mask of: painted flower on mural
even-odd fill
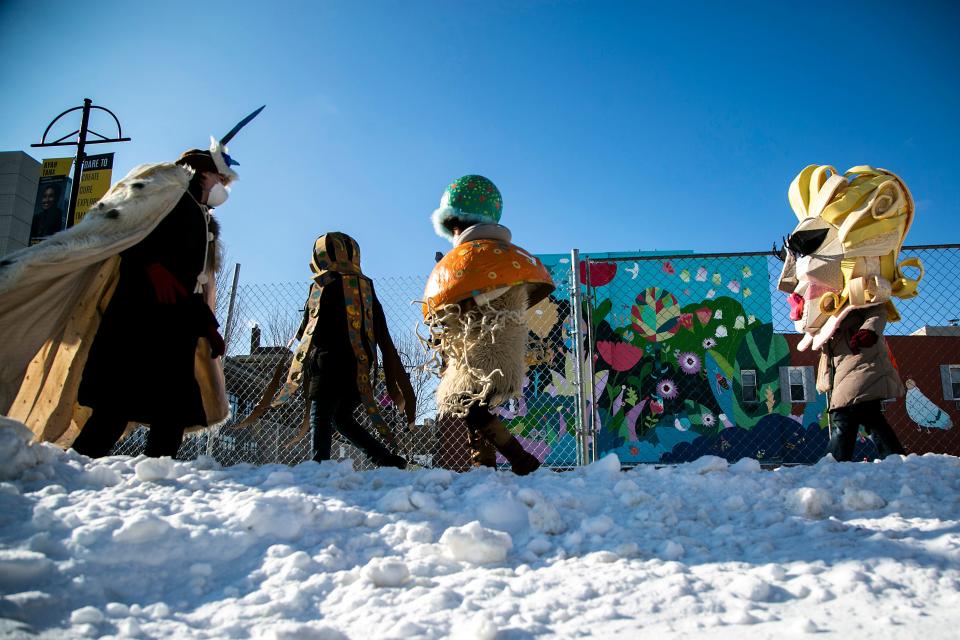
[[[612,262],[590,262],[590,275],[591,285],[595,287],[603,286],[610,283],[614,278],[617,272],[617,264]],[[586,261],[580,262],[579,269],[579,279],[582,284],[586,284]]]
[[[526,313],[525,318],[527,325],[533,333],[543,339],[548,337],[556,324],[559,317],[558,304],[552,300],[549,295],[536,305],[530,308]]]
[[[644,354],[643,350],[628,343],[623,342],[601,341],[597,341],[596,347],[604,361],[608,363],[614,370],[622,372],[627,371],[634,367]]]
[[[629,450],[631,455],[635,456],[639,455],[639,449],[635,446],[631,446]]]
[[[680,320],[681,313],[678,301],[669,291],[656,287],[649,287],[637,296],[631,311],[633,326],[643,338],[650,342],[662,342],[667,340],[677,333],[681,325]]]
[[[680,315],[679,320],[680,325],[686,329],[691,330],[693,329],[693,313],[684,313]]]
[[[666,378],[659,381],[656,388],[659,396],[665,399],[673,399],[677,397],[678,393],[678,388],[674,381],[668,378]]]
[[[690,352],[683,352],[677,355],[679,366],[683,372],[689,375],[694,375],[700,372],[702,363],[700,357],[694,353]]]
[[[705,350],[714,349],[717,345],[717,341],[713,338],[707,338],[703,340],[702,345]]]
[[[706,427],[712,427],[716,426],[717,420],[715,416],[711,413],[707,412],[707,413],[702,414],[701,419],[702,424]]]
[[[649,405],[652,414],[662,414],[664,409],[663,404],[658,400],[654,399],[650,401]]]
[[[662,271],[669,275],[675,275],[675,269],[670,261],[664,261],[662,264]]]

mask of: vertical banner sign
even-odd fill
[[[44,238],[64,229],[72,181],[69,175],[74,158],[63,158],[43,159],[30,232],[30,243],[34,244]]]
[[[79,223],[92,206],[102,198],[109,189],[111,182],[113,159],[114,153],[88,155],[83,161],[81,178],[73,225]]]

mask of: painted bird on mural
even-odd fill
[[[951,429],[953,425],[949,415],[923,394],[912,379],[907,379],[905,383],[906,391],[905,403],[908,417],[921,427],[946,430]]]
[[[627,268],[624,270],[632,275],[631,279],[635,280],[638,276],[639,270],[639,264],[636,262],[634,262],[632,267]]]

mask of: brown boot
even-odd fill
[[[535,456],[525,450],[521,444],[515,437],[511,437],[510,441],[499,447],[499,451],[510,462],[512,470],[517,476],[523,476],[531,473],[542,465]]]
[[[480,435],[492,443],[511,465],[513,472],[518,475],[526,475],[536,470],[540,465],[539,460],[524,449],[520,442],[513,436],[499,418],[491,415],[491,419],[478,429]]]
[[[483,467],[496,468],[496,449],[493,443],[488,440],[478,433],[468,429],[468,444],[470,451],[470,456],[472,467]]]

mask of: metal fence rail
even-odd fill
[[[524,445],[547,465],[562,468],[580,465],[614,451],[625,464],[682,462],[710,453],[734,460],[747,456],[771,463],[810,463],[822,457],[827,441],[825,399],[813,386],[818,353],[800,352],[784,295],[775,289],[782,263],[770,252],[711,254],[581,256],[576,253],[542,256],[558,289],[528,313],[527,371],[522,397],[495,409]],[[888,344],[908,389],[906,398],[884,404],[886,415],[909,452],[960,453],[960,369],[960,309],[956,273],[960,272],[960,244],[904,248],[903,255],[920,257],[926,270],[918,298],[894,302],[904,319],[887,327]],[[224,363],[234,422],[246,416],[258,400],[276,366],[290,362],[288,343],[299,325],[309,282],[262,285],[239,283],[232,292],[230,275],[221,279],[218,313],[229,348]],[[434,395],[438,379],[422,367],[430,358],[416,336],[424,276],[375,278],[375,286],[401,357],[409,371],[419,400],[416,425],[408,430],[381,385],[375,395],[399,437],[400,453],[420,466],[464,470],[470,466],[465,427],[459,420],[437,419]],[[179,455],[184,459],[208,454],[224,464],[295,464],[313,458],[312,433],[297,439],[305,404],[300,396],[283,408],[270,411],[250,428],[204,431],[186,438]],[[360,469],[371,466],[362,453],[335,435],[333,458],[353,458]],[[116,453],[137,454],[145,443],[142,428],[118,445]],[[861,435],[855,455],[866,459],[875,453],[871,441]]]

